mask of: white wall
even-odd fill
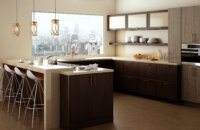
[[[200,0],[116,0],[116,12],[119,13],[136,12],[146,11],[155,10],[161,10],[171,8],[180,7],[196,5],[200,5]]]
[[[118,14],[122,13],[139,12],[149,11],[158,10],[163,10],[171,8],[181,7],[188,6],[196,5],[200,5],[200,0],[116,0],[116,13]],[[136,53],[149,54],[155,55],[159,49],[167,55],[168,51],[168,47],[155,47],[137,46],[117,46],[116,49],[116,55],[119,56],[134,57],[132,56]],[[153,31],[118,31],[116,34],[116,41],[119,42],[124,42],[125,37],[128,36],[138,35],[144,37],[149,38],[153,37],[162,39],[163,42],[168,42],[168,30],[157,30]]]
[[[0,0],[0,19],[1,17],[0,24],[0,59],[11,58],[30,58],[32,57],[31,46],[32,42],[31,41],[30,28],[32,9],[32,0],[18,0],[19,4],[19,12],[18,14],[19,18],[19,22],[21,25],[21,33],[20,37],[17,37],[13,35],[13,25],[15,22],[15,0]],[[106,15],[109,14],[115,13],[115,0],[57,0],[57,12],[65,13],[84,14],[90,14],[103,15],[104,17],[104,50],[105,56],[113,56],[115,53],[115,47],[111,46],[108,45],[111,40],[112,42],[115,38],[115,34],[112,32],[108,32],[107,29],[107,22]],[[35,6],[36,10],[36,11],[47,12],[54,12],[54,0],[35,0],[36,4]]]

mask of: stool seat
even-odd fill
[[[36,76],[36,78],[38,78],[40,80],[44,80],[44,77],[40,76]]]

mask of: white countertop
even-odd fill
[[[71,71],[66,71],[60,72],[60,74],[65,75],[78,75],[87,74],[102,73],[114,72],[114,70],[112,69],[99,68],[97,69],[87,70],[83,70],[75,71],[77,70]]]
[[[198,67],[199,66],[200,68],[200,63],[192,62],[182,62],[182,65],[186,65],[197,66]]]
[[[16,66],[21,68],[26,69],[37,72],[43,73],[47,70],[57,70],[62,73],[65,74],[67,73],[63,71],[67,71],[68,74],[80,74],[93,73],[97,73],[109,71],[113,70],[99,68],[98,70],[90,71],[82,71],[76,72],[75,73],[74,68],[60,65],[49,65],[47,62],[47,60],[44,60],[42,65],[38,65],[38,61],[36,60],[35,60],[33,65],[30,65],[28,62],[28,60],[25,60],[24,63],[19,63],[19,60],[15,59],[10,59],[8,60],[2,60],[1,63],[7,64],[12,66]],[[173,65],[180,65],[176,63],[170,63],[167,61],[154,61],[143,59],[139,60],[139,59],[123,57],[92,57],[90,58],[82,58],[64,59],[58,59],[58,62],[69,62],[84,61],[101,60],[117,60],[128,61],[132,61],[146,63],[164,64]],[[198,65],[193,63],[194,64],[189,63],[192,65]],[[199,65],[200,67],[200,64],[198,64]]]
[[[68,70],[66,71],[75,70],[71,67],[69,67],[58,65],[51,65],[47,63],[47,60],[44,60],[42,65],[40,65],[39,66],[38,61],[35,60],[33,65],[29,64],[27,59],[26,61],[25,59],[24,63],[19,63],[19,60],[13,59],[9,59],[11,60],[2,60],[1,63],[6,64],[13,66],[14,66],[24,69],[33,71],[41,73],[43,73],[47,70],[60,70],[58,71],[65,70],[65,71]]]
[[[167,61],[161,61],[163,60],[159,61],[154,61],[143,59],[138,59],[126,57],[93,57],[89,58],[81,58],[65,59],[58,59],[59,62],[71,62],[86,61],[101,60],[115,60],[130,61],[141,62],[146,63],[150,63],[161,64],[176,65],[180,65],[177,63],[171,63]]]

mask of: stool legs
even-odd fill
[[[6,78],[9,82],[9,78],[8,75],[5,71],[5,69],[2,74],[0,80],[1,85],[2,83],[2,88],[0,88],[0,98],[2,98],[3,94],[5,91],[3,87],[3,81],[5,76]]]
[[[18,115],[18,121],[20,119],[21,111],[21,107],[22,103],[25,103],[25,101],[23,100],[28,99],[30,98],[25,98],[24,95],[24,90],[25,82],[28,86],[30,92],[31,90],[31,89],[27,79],[27,77],[22,77],[22,79],[18,89],[16,95],[13,106],[12,111],[13,113],[16,102],[17,103],[19,103],[19,108],[18,112],[19,110]],[[26,88],[27,94],[28,95],[29,94],[27,89]],[[19,97],[19,101],[17,101],[18,95]]]
[[[27,111],[28,109],[32,109],[32,128],[34,128],[34,121],[35,115],[35,111],[39,109],[43,109],[43,105],[44,104],[36,104],[37,94],[38,90],[40,95],[40,101],[42,96],[43,90],[42,86],[40,82],[41,81],[35,81],[34,87],[33,88],[31,92],[30,98],[29,98],[27,106],[25,112],[24,118],[24,122],[25,122]],[[33,101],[33,106],[31,107],[29,107],[31,100]],[[38,107],[39,105],[42,106],[42,107]],[[41,92],[42,89],[42,94]]]
[[[15,94],[13,90],[13,84],[14,78],[15,78],[18,85],[19,85],[19,83],[15,74],[13,73],[12,73],[10,78],[9,81],[8,85],[7,85],[3,99],[2,110],[5,102],[5,98],[8,97],[8,110],[6,111],[10,112],[10,105],[11,97],[15,97]],[[9,94],[9,95],[6,94],[10,93]]]

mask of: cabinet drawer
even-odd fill
[[[157,82],[156,91],[156,96],[162,98],[176,100],[180,99],[180,91],[178,89],[176,84],[171,83],[163,81],[159,81]]]
[[[158,65],[157,66],[156,78],[157,80],[166,81],[173,82],[177,82],[178,78],[178,73],[179,75],[178,71],[178,67],[177,66],[169,65],[160,65],[162,64]]]
[[[138,67],[139,65],[138,70],[138,76],[142,78],[144,78],[155,79],[156,77],[156,69],[157,65],[156,64],[146,63],[139,63]]]

